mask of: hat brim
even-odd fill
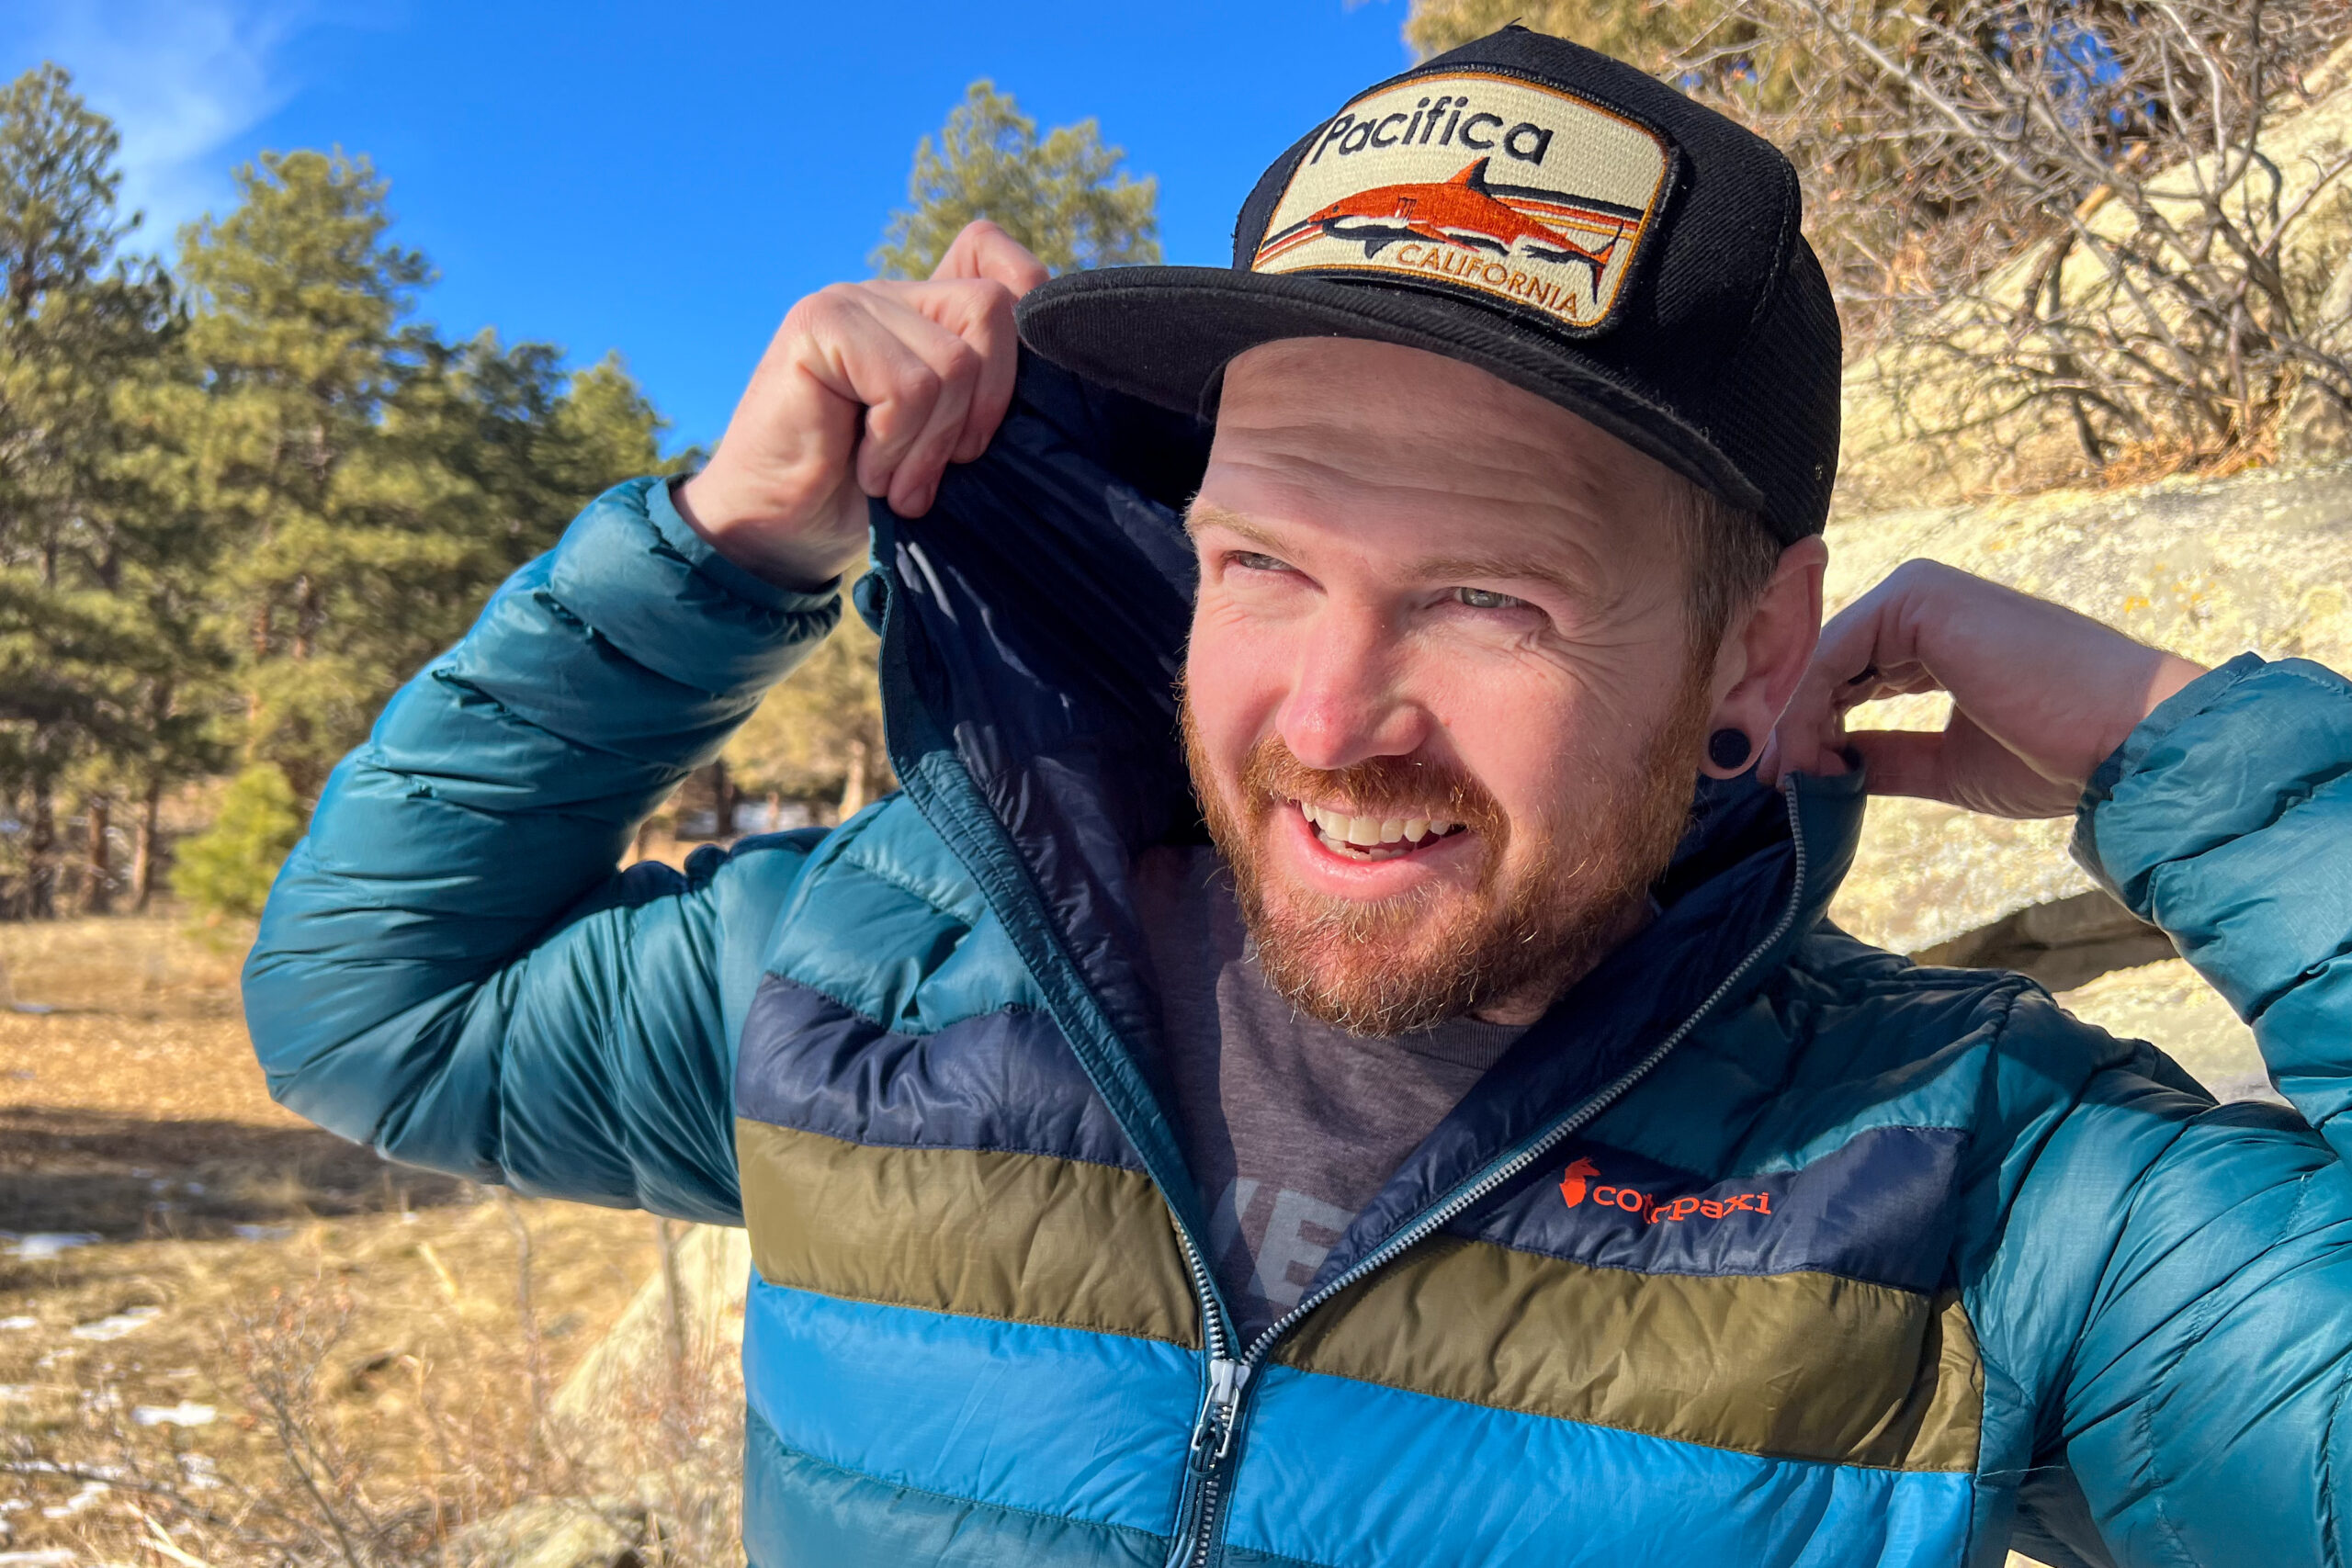
[[[1179,412],[1213,419],[1225,368],[1237,355],[1261,344],[1291,338],[1340,337],[1396,344],[1468,363],[1565,408],[1738,507],[1764,511],[1764,493],[1703,434],[1602,362],[1561,343],[1512,333],[1489,308],[1433,292],[1387,285],[1196,266],[1136,265],[1067,274],[1033,289],[1017,307],[1018,330],[1029,347],[1083,378]]]

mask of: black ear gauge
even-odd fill
[[[1753,746],[1746,733],[1741,729],[1727,727],[1714,731],[1711,736],[1707,747],[1709,760],[1715,767],[1735,773],[1746,767],[1753,752]]]

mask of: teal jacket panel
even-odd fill
[[[2314,663],[2244,657],[2192,683],[2143,722],[2094,780],[2078,814],[2077,853],[2135,912],[2162,925],[2192,964],[2253,1024],[2274,1080],[2301,1113],[2249,1102],[2217,1107],[2152,1046],[2107,1039],[2032,992],[2020,998],[2013,1095],[2022,1101],[2074,1063],[2096,1068],[2052,1121],[2030,1125],[2003,1160],[2015,1175],[2007,1224],[1983,1239],[1984,1271],[1974,1298],[1990,1359],[2026,1385],[2050,1391],[2037,1413],[2041,1462],[2063,1461],[2071,1476],[2030,1492],[2064,1546],[2134,1563],[2342,1562],[2352,1557],[2352,1425],[2343,1420],[2352,1379],[2352,1175],[2344,1165],[2345,1107],[2352,1078],[2352,683]]]
[[[733,1044],[768,930],[817,836],[784,834],[695,853],[684,874],[654,863],[615,873],[636,825],[689,771],[714,757],[728,735],[839,619],[839,597],[780,592],[718,558],[675,513],[663,480],[621,485],[587,508],[552,553],[521,570],[492,599],[469,635],[396,694],[367,743],[339,764],[270,897],[243,979],[247,1020],[273,1095],[292,1110],[397,1159],[544,1195],[739,1224],[729,1099]]]

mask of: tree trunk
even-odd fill
[[[853,740],[847,744],[844,786],[838,808],[837,820],[845,821],[867,804],[867,765],[869,748],[864,740]]]
[[[111,811],[111,798],[103,795],[92,795],[85,799],[86,835],[82,909],[86,914],[98,915],[111,912],[112,875],[109,837]]]
[[[26,914],[28,919],[48,919],[55,916],[56,837],[51,786],[45,777],[34,782],[27,855]]]
[[[722,841],[732,839],[736,833],[735,821],[740,794],[726,761],[721,758],[714,761],[714,805],[716,818],[714,838]]]
[[[298,662],[311,658],[314,637],[322,616],[320,590],[311,578],[305,574],[299,581],[296,626],[289,654]]]
[[[136,912],[144,913],[148,908],[153,893],[161,797],[164,792],[159,778],[149,782],[141,805],[141,810],[135,832],[130,884]]]

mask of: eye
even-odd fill
[[[1467,607],[1478,610],[1500,610],[1526,607],[1527,602],[1507,594],[1468,587],[1457,587],[1452,591],[1457,601]]]
[[[1247,570],[1285,572],[1291,570],[1286,563],[1274,557],[1258,552],[1239,551],[1232,553],[1227,558],[1231,564]]]

